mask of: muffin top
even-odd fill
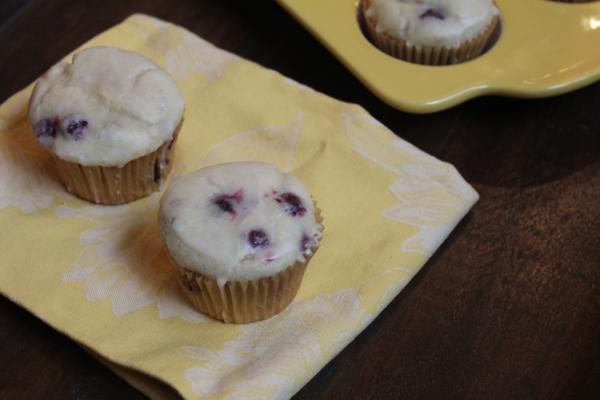
[[[29,109],[29,118],[39,142],[62,159],[88,166],[121,166],[132,160],[151,153],[171,137],[183,114],[184,100],[174,80],[160,67],[143,56],[116,48],[94,47],[75,54],[71,63],[60,62],[54,66],[37,81],[30,100]]]
[[[221,284],[230,281],[246,281],[274,275],[297,262],[303,262],[319,244],[322,228],[315,218],[315,207],[305,186],[294,176],[278,171],[273,165],[257,162],[239,162],[206,167],[179,178],[170,185],[160,202],[159,220],[161,228],[161,234],[171,255],[178,265],[217,280]]]
[[[377,22],[376,29],[380,32],[385,32],[392,36],[405,41],[409,44],[415,45],[439,47],[456,47],[472,39],[482,32],[499,12],[492,0],[364,0],[367,7],[365,14],[366,18],[373,18]]]

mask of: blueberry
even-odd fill
[[[269,245],[270,241],[267,235],[264,231],[260,230],[251,230],[248,235],[248,241],[250,245],[254,248],[263,248]]]
[[[75,140],[82,138],[89,125],[87,120],[78,117],[74,117],[69,119],[65,121],[65,126],[64,130],[67,138]]]
[[[282,194],[276,199],[279,203],[284,205],[284,210],[289,214],[293,216],[298,216],[302,217],[307,211],[302,202],[300,198],[296,195],[292,193],[287,192]]]
[[[214,204],[215,204],[222,210],[220,211],[231,213],[233,214],[235,212],[233,206],[231,197],[227,195],[221,195],[223,196],[219,196],[213,200]]]
[[[307,235],[303,235],[301,242],[301,249],[302,253],[309,253],[314,248],[315,244],[314,240],[308,236]]]
[[[424,13],[420,15],[420,19],[430,18],[428,17],[436,18],[440,20],[445,20],[445,16],[441,10],[432,8],[428,8]]]
[[[216,197],[212,200],[214,204],[218,206],[221,211],[233,214],[234,216],[237,214],[235,210],[235,205],[239,204],[243,199],[244,192],[243,188],[231,195],[220,195]]]
[[[155,161],[154,168],[154,182],[158,182],[161,180],[162,176],[162,170],[163,168],[159,160],[158,159]]]
[[[43,119],[35,124],[34,128],[37,138],[50,137],[55,138],[57,130],[57,126],[54,122],[49,119]]]

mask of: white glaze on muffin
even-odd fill
[[[439,47],[457,47],[475,37],[482,32],[498,14],[498,10],[492,0],[370,0],[370,4],[366,12],[367,17],[376,19],[377,23],[376,29],[380,32],[385,32],[412,45]]]
[[[294,176],[280,172],[273,165],[256,162],[241,162],[224,164],[203,168],[176,180],[166,191],[161,201],[159,215],[162,235],[170,254],[178,265],[217,280],[221,284],[230,281],[248,281],[274,275],[298,261],[302,262],[319,244],[322,228],[315,218],[315,207],[305,186]]]
[[[38,80],[30,99],[29,118],[38,139],[43,145],[63,160],[90,166],[120,166],[152,152],[170,139],[182,116],[184,107],[183,97],[174,80],[162,68],[143,56],[116,48],[94,47],[75,54],[72,63],[59,62]]]

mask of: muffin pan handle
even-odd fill
[[[370,43],[361,30],[357,15],[358,0],[277,0],[281,5],[318,39],[370,90],[385,102],[401,110],[416,113],[429,113],[447,109],[472,98],[484,95],[497,95],[527,98],[547,97],[572,91],[597,81],[600,77],[600,2],[579,3],[575,4],[542,0],[496,0],[502,20],[502,28],[499,38],[492,48],[480,57],[464,63],[448,66],[427,66],[408,63],[385,54]]]

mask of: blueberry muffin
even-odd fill
[[[300,286],[307,263],[318,247],[321,239],[322,230],[320,214],[316,208],[306,187],[294,176],[280,172],[270,164],[255,162],[239,162],[206,167],[179,178],[168,187],[160,203],[159,220],[163,240],[177,271],[181,289],[200,312],[225,322],[245,323],[265,319],[282,311],[294,298]]]
[[[368,37],[378,48],[395,57],[412,63],[431,65],[446,65],[460,63],[479,56],[485,49],[499,21],[499,12],[492,0],[361,0],[360,9]]]
[[[143,56],[116,48],[94,47],[75,54],[71,63],[61,62],[54,66],[37,81],[30,99],[29,108],[29,119],[38,140],[53,156],[59,177],[68,191],[84,199],[101,204],[117,204],[129,202],[149,194],[158,189],[170,169],[172,149],[183,117],[184,105],[183,97],[175,82],[162,68]]]

